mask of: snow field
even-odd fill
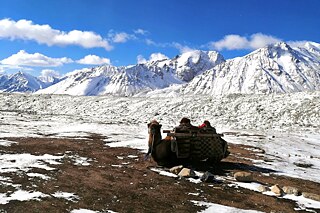
[[[255,165],[265,168],[274,170],[275,174],[284,175],[320,182],[320,155],[317,148],[320,144],[320,91],[289,94],[267,95],[232,95],[212,97],[208,96],[152,97],[147,98],[135,97],[87,97],[59,95],[0,94],[0,139],[6,137],[69,137],[83,139],[93,133],[100,134],[106,137],[105,141],[107,146],[124,146],[138,148],[145,152],[147,148],[147,123],[153,119],[157,119],[163,125],[163,129],[171,129],[178,124],[181,118],[185,116],[191,118],[193,125],[200,125],[204,119],[210,120],[220,134],[226,132],[224,139],[230,143],[236,143],[250,145],[266,150],[264,156],[269,161],[255,161]],[[27,173],[28,177],[49,178],[38,174],[28,172],[32,166],[50,170],[50,164],[59,163],[60,156],[33,156],[29,154],[19,155],[2,154],[0,159],[1,163],[1,171],[16,172],[10,169],[16,168]],[[44,195],[39,192],[21,192],[19,187],[10,180],[0,176],[0,184],[12,184],[16,190],[17,194],[23,194],[30,199],[39,199]],[[90,165],[91,159],[86,159],[79,156],[74,156],[73,160],[75,164]],[[9,195],[0,194],[0,203],[5,203],[15,198],[15,192]],[[9,146],[15,141],[0,140],[0,145]],[[240,212],[236,209],[225,210],[221,212]],[[214,204],[201,203],[210,209]],[[289,199],[295,199],[303,205],[302,199],[294,197]],[[254,186],[239,186],[248,187],[253,190]],[[310,206],[317,207],[317,203]],[[304,167],[296,165],[309,165]],[[12,162],[13,158],[18,160]]]

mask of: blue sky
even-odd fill
[[[36,76],[53,74],[60,75],[85,67],[91,67],[103,64],[111,64],[117,66],[134,64],[166,57],[170,58],[187,51],[195,49],[219,51],[226,59],[244,55],[256,49],[278,41],[293,42],[313,41],[320,44],[320,0],[271,0],[267,1],[259,0],[231,0],[226,1],[204,0],[112,0],[0,0],[0,73],[13,73],[21,70],[32,74]]]

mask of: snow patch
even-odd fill
[[[46,195],[40,192],[33,192],[21,190],[19,190],[14,192],[8,196],[5,194],[0,194],[0,204],[6,204],[10,202],[11,201],[16,200],[20,201],[35,200],[40,200],[40,198],[46,197],[49,195]]]
[[[5,140],[0,140],[0,146],[11,146],[13,144],[17,144],[17,142]]]
[[[155,168],[151,168],[150,170],[160,174],[161,175],[170,177],[174,177],[175,178],[179,176],[177,175],[176,175],[170,172]]]
[[[80,199],[78,195],[77,197],[77,195],[73,193],[65,192],[57,191],[59,192],[55,192],[55,193],[51,195],[56,198],[61,198],[69,201],[76,202]]]
[[[26,153],[24,154],[4,154],[0,155],[0,173],[4,173],[20,171],[27,171],[31,169],[32,168],[39,168],[41,169],[50,171],[55,169],[47,165],[50,164],[61,164],[61,163],[57,162],[63,158],[63,156],[55,156],[47,154],[38,156]]]
[[[207,209],[199,212],[204,213],[209,213],[213,212],[226,213],[262,213],[261,211],[249,210],[245,210],[237,208],[231,207],[226,206],[218,204],[205,202],[203,201],[198,201],[192,200],[191,202],[198,206],[203,206],[207,207]]]

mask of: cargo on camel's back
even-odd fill
[[[186,163],[190,163],[204,161],[212,165],[220,162],[221,160],[229,155],[228,146],[226,141],[222,139],[223,135],[221,134],[217,134],[215,128],[211,127],[210,122],[205,121],[204,124],[198,127],[191,125],[190,119],[184,118],[180,121],[180,125],[171,130],[164,130],[163,132],[167,134],[166,138],[162,139],[161,134],[161,126],[156,120],[148,124],[149,132],[149,149],[146,157],[150,154],[157,163],[164,166]]]

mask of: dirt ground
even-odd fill
[[[156,162],[143,160],[144,154],[137,150],[129,148],[111,148],[105,145],[101,136],[93,135],[86,139],[21,138],[6,138],[7,140],[19,142],[8,147],[1,147],[1,153],[30,153],[36,155],[50,154],[55,155],[77,155],[92,159],[89,166],[82,166],[76,165],[67,157],[63,158],[63,163],[58,165],[51,165],[56,169],[52,171],[44,171],[40,169],[33,169],[32,172],[43,173],[53,178],[46,180],[35,178],[31,178],[23,174],[16,174],[4,173],[0,175],[10,177],[14,182],[22,185],[22,189],[29,191],[39,191],[49,195],[57,191],[76,193],[80,199],[76,201],[67,201],[61,198],[49,197],[28,201],[12,201],[6,204],[0,205],[0,212],[25,212],[68,212],[74,209],[88,209],[103,212],[110,210],[117,212],[198,212],[206,207],[194,205],[190,200],[210,202],[245,209],[257,210],[265,212],[295,212],[296,202],[271,196],[267,196],[260,193],[246,189],[233,187],[227,182],[211,183],[202,182],[197,184],[184,179],[164,176],[150,170],[151,167],[156,167]],[[236,171],[252,171],[255,181],[271,186],[275,184],[282,186],[293,186],[303,190],[304,192],[319,193],[320,184],[315,182],[269,174],[272,171],[254,166],[250,159],[256,159],[263,158],[263,150],[255,149],[247,149],[252,147],[229,144],[230,156],[222,161],[220,165],[214,167],[196,168],[197,170],[208,171],[214,174],[231,178]],[[0,186],[0,194],[10,190],[10,186]]]

